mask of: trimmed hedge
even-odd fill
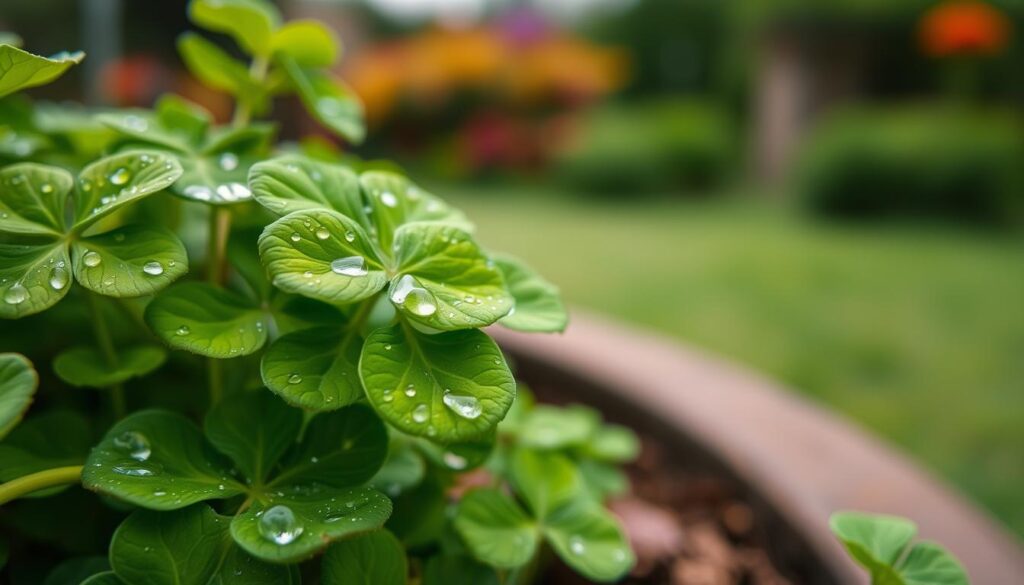
[[[705,190],[719,185],[726,177],[733,164],[737,149],[734,126],[731,119],[723,109],[709,102],[690,100],[660,100],[602,107],[588,114],[572,147],[561,154],[556,163],[556,173],[567,185],[582,191],[615,194],[630,194],[669,190]]]
[[[914,217],[941,217],[988,223],[1021,223],[1024,207],[1024,133],[1020,118],[1008,112],[984,112],[959,109],[919,108],[895,110],[861,110],[839,113],[823,122],[805,146],[799,169],[799,191],[804,205],[815,213],[836,217],[871,218],[891,216]]]

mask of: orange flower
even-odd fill
[[[957,55],[996,55],[1003,51],[1009,41],[1010,33],[1010,23],[1004,14],[990,4],[976,0],[950,0],[934,7],[927,12],[920,23],[920,40],[924,51],[931,56],[942,57]]]

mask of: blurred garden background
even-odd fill
[[[311,16],[330,22],[345,42],[345,57],[338,73],[364,101],[371,130],[366,143],[351,147],[319,132],[298,107],[283,103],[273,112],[282,136],[322,158],[391,159],[432,190],[466,209],[494,247],[516,252],[561,286],[570,304],[655,329],[754,368],[856,421],[910,453],[977,501],[1018,534],[1024,534],[1024,22],[1024,3],[1016,0],[557,0],[290,0],[277,3],[289,17]],[[20,35],[26,48],[43,54],[82,48],[88,59],[56,84],[30,93],[55,102],[45,118],[46,140],[81,140],[104,133],[65,100],[81,100],[93,106],[149,106],[162,92],[177,91],[227,119],[231,101],[191,80],[172,49],[176,36],[188,29],[183,0],[5,0],[0,7],[0,30]],[[0,102],[0,162],[11,162],[39,147],[15,98]]]

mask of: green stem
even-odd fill
[[[66,484],[77,483],[80,479],[83,466],[75,465],[50,469],[20,477],[0,485],[0,505],[37,491],[48,488]]]
[[[230,210],[225,207],[218,206],[210,208],[210,221],[208,233],[207,276],[208,281],[215,286],[221,286],[226,279],[226,251],[232,218]],[[210,357],[208,361],[208,383],[211,406],[217,404],[221,399],[224,393],[224,376],[223,365],[219,359]]]
[[[246,126],[251,120],[252,115],[251,96],[237,101],[232,120],[232,126],[239,128]],[[259,86],[261,91],[267,75],[269,66],[269,59],[266,57],[256,56],[250,64],[249,74],[251,79]]]
[[[87,292],[86,296],[89,307],[96,340],[107,366],[111,368],[116,368],[118,364],[118,359],[113,340],[99,304],[96,293]],[[109,389],[113,411],[117,419],[123,418],[127,412],[123,383],[113,384]]]

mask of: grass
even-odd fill
[[[952,227],[854,226],[813,222],[769,206],[736,202],[698,203],[669,200],[618,202],[576,199],[534,190],[493,187],[454,194],[453,199],[478,223],[484,244],[522,256],[560,286],[570,304],[596,310],[663,332],[747,364],[840,411],[898,445],[980,502],[1013,531],[1024,535],[1024,282],[1024,248],[1020,237],[974,232]]]

